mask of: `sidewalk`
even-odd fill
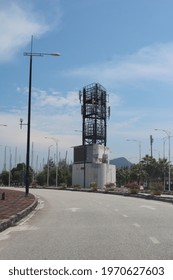
[[[37,205],[37,200],[34,196],[34,195],[30,194],[27,196],[25,196],[25,191],[23,188],[21,191],[9,189],[7,188],[9,187],[3,188],[0,187],[0,232],[11,226],[12,226],[21,219],[30,213]],[[5,198],[3,201],[3,192],[5,194]]]

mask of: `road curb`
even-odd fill
[[[36,197],[34,201],[30,206],[29,206],[23,210],[19,212],[14,215],[13,214],[10,218],[2,220],[0,223],[0,232],[4,231],[5,230],[9,227],[16,225],[14,224],[16,223],[26,216],[35,209],[38,203],[38,199]]]
[[[169,203],[173,203],[173,198],[167,197],[158,196],[150,194],[146,195],[146,194],[139,193],[141,194],[134,194],[119,192],[120,193],[112,192],[111,191],[104,194],[117,195],[132,197],[144,199],[149,200],[153,200],[165,202]],[[103,192],[98,192],[101,193],[105,193]]]
[[[127,192],[120,192],[110,191],[106,192],[104,191],[98,190],[94,192],[92,190],[88,189],[79,189],[77,189],[67,188],[62,190],[66,190],[71,191],[86,192],[97,193],[111,195],[115,195],[131,197],[139,198],[149,200],[154,200],[163,202],[172,203],[173,205],[173,196],[172,198],[168,196],[166,197],[158,196],[150,194],[146,194],[148,195],[142,193],[138,194],[131,194]]]

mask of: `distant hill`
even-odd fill
[[[119,157],[121,158],[118,158],[110,160],[110,164],[116,165],[117,168],[128,167],[128,168],[132,166],[133,164],[125,158],[123,157]]]

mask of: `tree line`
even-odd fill
[[[58,165],[58,167],[55,166],[55,164],[51,158],[48,163],[44,165],[43,170],[37,173],[30,167],[29,168],[29,182],[31,186],[31,183],[34,187],[36,185],[43,186],[47,186],[47,182],[51,186],[55,186],[56,184],[56,173],[58,170],[57,176],[58,180],[58,184],[59,186],[64,185],[71,186],[72,182],[72,166],[71,164],[67,164],[65,160],[61,160]],[[5,170],[0,174],[0,181],[1,185],[5,185],[6,186],[10,185],[23,186],[25,185],[25,178],[26,164],[24,163],[18,163],[16,167],[12,168],[10,172]]]
[[[162,185],[163,189],[168,189],[169,164],[169,162],[165,158],[163,159],[159,158],[158,160],[148,155],[146,155],[138,164],[134,164],[129,168],[121,168],[117,169],[116,178],[118,188],[119,187],[125,185],[130,182],[136,182],[140,185],[142,185],[146,188],[150,188],[150,186],[154,183],[158,183]],[[173,178],[173,169],[171,165],[170,168],[170,178]],[[172,179],[171,181],[171,186],[173,190],[173,188]]]
[[[131,182],[136,182],[140,185],[142,185],[146,188],[150,188],[151,185],[156,182],[162,185],[163,189],[168,189],[169,163],[167,159],[163,159],[159,158],[158,160],[148,155],[146,155],[138,164],[134,164],[129,168],[124,167],[116,169],[116,186],[119,187],[123,186]],[[54,162],[51,158],[49,163],[45,164],[42,171],[35,173],[31,166],[29,169],[29,180],[30,184],[42,186],[47,186],[48,181],[50,186],[56,186],[56,174],[57,168]],[[10,185],[25,186],[25,173],[26,167],[25,163],[20,163],[10,171],[3,171],[0,175],[0,181],[1,185]],[[58,165],[58,186],[72,186],[72,164],[67,164],[65,160],[61,160]],[[171,188],[173,191],[173,185],[172,181],[173,175],[173,167],[170,165]],[[49,178],[47,177],[49,173]]]

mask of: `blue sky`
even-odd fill
[[[105,87],[109,96],[109,104],[111,108],[111,117],[108,123],[108,139],[107,144],[110,149],[110,158],[115,158],[123,156],[133,162],[137,162],[139,157],[138,146],[141,141],[141,157],[150,153],[150,145],[149,138],[152,133],[154,139],[153,148],[153,153],[156,158],[163,156],[163,137],[167,136],[166,132],[153,130],[156,128],[163,129],[173,134],[172,124],[173,118],[173,42],[172,32],[173,20],[172,14],[173,6],[173,0],[62,0],[0,0],[0,36],[1,40],[0,49],[0,68],[1,72],[0,85],[0,124],[7,124],[7,127],[0,126],[1,139],[0,144],[0,170],[4,163],[4,147],[7,146],[7,162],[11,148],[13,165],[15,160],[25,161],[26,145],[26,125],[20,130],[19,119],[23,118],[27,122],[28,83],[29,71],[29,57],[23,56],[23,51],[30,51],[31,36],[34,35],[33,51],[50,53],[55,52],[61,53],[61,57],[53,57],[49,56],[33,58],[32,100],[32,115],[31,140],[34,144],[33,155],[33,163],[37,157],[40,165],[47,156],[48,148],[52,143],[51,155],[55,154],[55,143],[50,139],[45,139],[45,136],[58,139],[58,148],[62,159],[68,151],[68,161],[72,159],[72,146],[81,144],[81,133],[73,130],[81,130],[82,122],[78,92],[84,86],[94,82],[98,82]],[[168,140],[165,144],[165,153],[168,154]],[[136,141],[126,141],[127,138]]]

